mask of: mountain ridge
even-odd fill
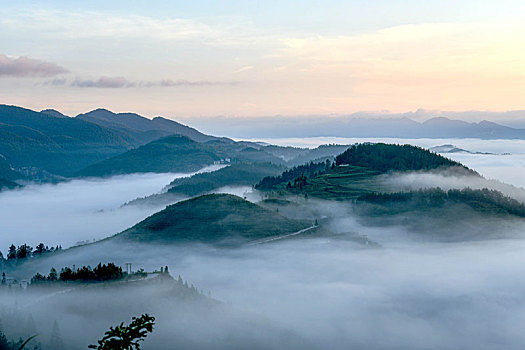
[[[174,134],[182,135],[199,142],[204,142],[217,139],[217,137],[206,135],[193,128],[187,126],[172,120],[167,119],[159,116],[152,119],[149,119],[136,113],[115,113],[103,108],[100,108],[78,115],[75,118],[86,121],[115,130],[125,131],[133,133],[136,137],[146,142],[150,142],[158,138]]]
[[[369,113],[356,113],[347,116],[291,117],[257,117],[243,118],[209,117],[192,120],[182,118],[188,123],[204,131],[209,130],[232,137],[253,139],[264,138],[325,137],[366,138],[460,138],[499,139],[525,139],[525,128],[517,128],[486,120],[478,122],[470,122],[456,119],[452,116],[430,116],[422,122],[410,118],[411,115],[396,114],[391,116]]]

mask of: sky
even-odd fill
[[[525,85],[525,2],[514,0],[483,1],[419,0],[269,1],[132,1],[22,1],[3,2],[0,11],[0,103],[18,105],[33,109],[55,108],[71,116],[103,106],[117,112],[133,111],[148,117],[160,115],[173,118],[180,117],[298,115],[335,115],[366,111],[408,112],[420,109],[455,111],[473,110],[502,111],[525,109],[522,93]]]

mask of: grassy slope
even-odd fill
[[[229,159],[233,162],[248,162],[282,164],[282,160],[262,150],[248,147],[241,142],[237,143],[232,141],[216,140],[201,143],[179,135],[172,135],[151,142],[138,148],[92,165],[76,173],[77,176],[105,176],[117,174],[125,174],[141,172],[190,172],[198,170],[220,159]]]
[[[212,149],[205,144],[193,141],[186,137],[174,135],[163,138],[149,143],[136,149],[131,150],[125,153],[92,165],[80,171],[75,175],[82,176],[107,176],[117,174],[122,174],[146,172],[155,172],[159,173],[172,172],[189,172],[198,170],[203,167],[210,164],[219,159]]]
[[[153,215],[117,236],[134,240],[153,242],[176,242],[180,241],[222,244],[236,244],[248,241],[295,232],[310,226],[309,222],[288,219],[274,212],[261,207],[236,196],[225,194],[212,194],[198,197],[169,206],[165,209]]]
[[[364,167],[354,166],[337,166],[324,173],[307,180],[306,185],[298,192],[303,192],[315,197],[326,199],[354,199],[367,193],[379,191],[382,190],[375,180],[375,177],[381,173]]]
[[[361,205],[362,210],[364,210],[370,215],[391,215],[403,213],[410,213],[419,212],[422,210],[432,210],[439,209],[461,205],[469,207],[470,209],[483,215],[514,216],[525,218],[525,205],[512,198],[504,196],[501,192],[486,189],[480,190],[469,189],[444,191],[440,189],[436,188],[410,192],[394,193],[383,193],[379,194],[375,193],[363,195],[357,200]]]
[[[206,144],[214,149],[215,152],[223,158],[229,158],[233,161],[244,162],[271,163],[281,165],[286,163],[280,158],[264,150],[264,148],[255,148],[253,144],[242,142],[236,142],[220,140],[214,140],[206,142]]]
[[[250,186],[256,183],[266,176],[278,175],[284,168],[269,163],[257,164],[236,163],[213,172],[207,173],[197,174],[188,178],[179,178],[174,180],[170,185],[169,193],[178,193],[190,196],[194,196],[200,194],[213,190],[220,187],[238,185]]]
[[[271,189],[281,195],[293,194],[306,195],[323,199],[356,200],[362,214],[377,217],[403,214],[431,216],[439,219],[446,215],[457,222],[463,220],[461,215],[452,215],[460,209],[469,211],[473,214],[491,217],[525,217],[525,206],[497,191],[465,189],[461,191],[454,190],[448,192],[437,189],[399,193],[394,193],[381,181],[377,181],[379,175],[392,171],[433,171],[445,168],[460,175],[480,176],[480,175],[458,163],[418,147],[404,145],[365,144],[351,147],[337,158],[337,165],[317,175],[292,183],[291,189],[283,182]]]
[[[304,179],[297,184],[292,181],[292,188],[287,187],[287,183],[283,182],[270,189],[284,193],[303,194],[325,199],[340,199],[344,200],[355,199],[368,193],[387,191],[388,189],[382,187],[377,180],[377,176],[391,171],[411,171],[428,170],[451,167],[464,174],[476,175],[478,174],[458,163],[424,149],[408,145],[370,144],[353,145],[336,158],[337,166],[324,170],[320,174]]]

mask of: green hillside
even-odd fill
[[[269,163],[285,166],[291,165],[291,158],[311,159],[327,155],[332,156],[337,147],[327,146],[312,150],[274,146],[267,146],[257,143],[244,141],[236,142],[230,139],[205,135],[197,130],[168,119],[157,117],[151,120],[134,113],[116,113],[103,109],[99,109],[71,118],[53,109],[48,109],[38,112],[14,106],[0,105],[0,152],[15,169],[26,168],[28,174],[47,174],[34,179],[40,182],[61,177],[84,176],[102,176],[135,172],[194,171],[219,159],[228,159],[232,163]],[[170,141],[156,141],[172,135],[183,136],[203,146],[195,146],[191,152],[186,147],[186,156],[178,150],[174,151]],[[158,147],[160,143],[164,143],[167,147]],[[202,152],[209,152],[206,156]]]
[[[190,196],[194,196],[200,194],[225,186],[241,185],[250,186],[256,183],[266,176],[277,175],[284,169],[282,167],[268,163],[236,163],[213,172],[197,174],[190,177],[176,179],[170,183],[168,193],[178,193]]]
[[[14,106],[0,105],[0,152],[10,163],[14,167],[25,167],[29,166],[41,168],[55,174],[66,175],[83,168],[88,165],[126,151],[135,146],[134,140],[125,134],[115,132],[94,124],[71,118],[59,118],[46,113],[41,113]]]
[[[142,221],[133,227],[116,236],[122,238],[150,242],[198,242],[225,245],[234,245],[269,237],[292,233],[308,227],[311,223],[286,218],[272,211],[261,207],[236,196],[225,194],[212,194],[198,197],[174,204]]]
[[[448,168],[461,175],[479,175],[461,164],[419,147],[408,145],[379,144],[360,144],[351,146],[344,152],[336,157],[336,162],[330,166],[326,163],[311,163],[295,167],[284,172],[280,176],[268,177],[257,184],[255,188],[266,191],[276,191],[283,194],[296,194],[307,195],[325,199],[339,199],[344,200],[357,198],[368,193],[381,192],[388,192],[377,176],[389,172],[418,171]]]
[[[196,171],[217,161],[224,161],[234,163],[242,162],[247,163],[272,163],[278,165],[284,163],[281,159],[261,150],[246,146],[245,142],[236,142],[229,140],[214,140],[206,142],[198,142],[186,137],[178,135],[173,135],[156,140],[137,148],[111,158],[89,166],[74,175],[79,176],[104,176],[142,172],[191,172]]]
[[[493,190],[485,189],[478,190],[467,188],[460,190],[451,190],[445,191],[438,188],[434,188],[409,192],[389,193],[371,193],[360,196],[357,201],[361,209],[369,215],[391,215],[403,213],[419,212],[422,210],[432,210],[460,205],[467,206],[475,212],[486,215],[513,216],[525,218],[525,205],[512,198],[505,196],[501,192]]]
[[[212,164],[221,159],[216,154],[213,149],[205,144],[194,141],[186,137],[175,135],[159,139],[137,148],[98,163],[92,165],[76,173],[77,176],[108,176],[118,174],[122,174],[152,172],[160,173],[171,172],[189,172],[196,171],[205,166]]]
[[[249,142],[236,142],[229,140],[214,140],[206,142],[205,144],[213,148],[216,154],[223,158],[230,158],[232,162],[245,162],[270,163],[280,165],[285,165],[285,161],[279,157],[265,151],[264,148],[256,144]]]

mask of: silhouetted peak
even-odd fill
[[[44,114],[58,118],[68,118],[68,116],[54,109],[45,109],[39,112]]]

